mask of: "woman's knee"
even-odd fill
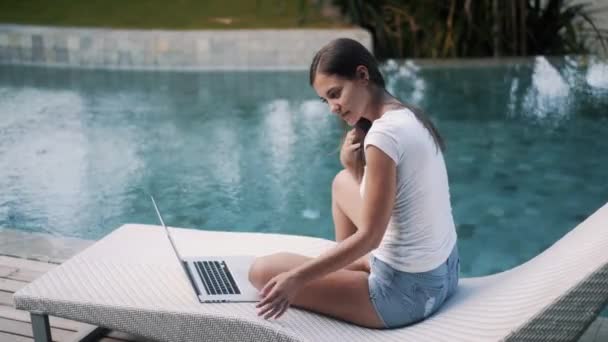
[[[248,275],[250,281],[252,285],[258,289],[260,289],[273,277],[277,274],[280,266],[279,261],[285,258],[289,253],[282,252],[260,257],[258,257],[255,259],[250,267]]]
[[[340,171],[339,171],[334,178],[332,184],[332,193],[335,194],[343,189],[348,186],[352,186],[352,182],[355,180],[348,170],[344,169]]]
[[[362,198],[360,192],[360,185],[350,171],[346,170],[341,170],[335,177],[332,184],[332,207],[334,206],[340,210],[351,222],[351,223],[357,227],[361,224],[360,216],[362,205]]]
[[[259,289],[265,284],[265,280],[267,277],[269,265],[268,260],[268,255],[263,257],[259,257],[255,259],[250,267],[248,275],[249,280],[253,286]]]

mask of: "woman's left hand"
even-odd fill
[[[258,316],[264,316],[265,319],[272,318],[278,318],[283,315],[293,301],[296,294],[302,286],[302,282],[296,275],[291,272],[283,272],[274,277],[270,280],[268,282],[261,291],[262,300],[255,307],[259,309]]]

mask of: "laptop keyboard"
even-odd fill
[[[194,262],[199,276],[203,284],[208,295],[218,295],[239,294],[241,293],[232,275],[224,261],[199,261]]]

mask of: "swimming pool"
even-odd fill
[[[152,72],[102,71],[0,66],[0,189],[0,227],[93,239],[98,239],[124,223],[158,224],[147,193],[153,193],[168,225],[219,230],[276,232],[333,238],[330,204],[330,183],[340,167],[336,153],[343,128],[308,86],[306,72]],[[422,65],[411,62],[390,62],[384,65],[390,88],[395,94],[427,110],[447,141],[447,160],[455,219],[458,227],[463,276],[485,275],[515,266],[541,252],[608,200],[608,64],[596,60],[567,58],[552,61],[541,57],[506,65]]]

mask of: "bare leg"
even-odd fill
[[[353,234],[357,231],[357,226],[361,221],[360,217],[362,205],[362,199],[359,192],[359,184],[353,176],[346,170],[342,170],[336,176],[332,184],[332,213],[335,230],[336,241],[340,242]],[[346,267],[349,270],[359,270],[370,273],[369,255],[366,255]]]
[[[372,328],[382,328],[383,324],[378,317],[369,297],[368,274],[364,272],[344,269],[329,274],[305,285],[296,296],[293,305],[297,307],[309,310],[347,321],[362,326]],[[261,289],[270,279],[276,275],[294,268],[311,259],[304,256],[291,253],[278,253],[256,259],[250,270],[249,279],[256,288]]]
[[[373,328],[380,328],[384,326],[378,317],[369,297],[368,279],[370,268],[367,255],[363,257],[341,270],[332,273],[311,282],[304,287],[296,297],[292,305],[341,319],[363,326]],[[334,222],[337,242],[344,240],[357,231],[357,227],[361,222],[362,199],[359,192],[359,184],[348,171],[343,170],[336,175],[332,185],[332,214]],[[256,259],[250,270],[249,279],[256,288],[260,289],[274,276],[294,268],[310,259],[304,256],[291,253],[278,253]]]

